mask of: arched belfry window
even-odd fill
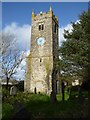
[[[39,24],[39,31],[44,30],[44,24],[42,23],[43,24]]]
[[[39,25],[39,32],[41,29],[41,25]]]

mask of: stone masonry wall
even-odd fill
[[[54,56],[57,56],[57,44],[58,36],[53,35],[53,24],[54,26],[53,19],[58,25],[58,21],[54,14],[53,13],[49,11],[48,13],[44,13],[36,15],[33,14],[32,22],[31,37],[31,47],[30,54],[27,58],[27,68],[26,72],[25,87],[25,91],[32,92],[34,92],[36,87],[36,91],[37,93],[39,92],[47,94],[50,94],[52,90],[52,80],[53,78],[52,73],[54,70]],[[45,43],[41,46],[40,47],[37,43],[37,40],[39,37],[43,37],[45,39]],[[44,30],[39,31],[39,25],[42,24],[44,25]],[[55,79],[54,82],[56,85]]]

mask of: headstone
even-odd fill
[[[17,87],[16,86],[12,86],[10,89],[10,95],[16,95],[17,93]]]

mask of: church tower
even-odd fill
[[[58,58],[58,18],[53,14],[52,7],[50,7],[50,9],[47,13],[45,12],[41,12],[38,14],[36,15],[33,10],[32,13],[32,17],[31,34],[31,39],[30,54],[27,58],[27,62],[26,60],[27,65],[26,74],[26,78],[24,84],[24,90],[28,92],[39,93],[50,94],[52,90],[56,92],[57,87],[56,82],[58,80],[57,73],[58,73],[56,61]]]

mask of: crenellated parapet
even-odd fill
[[[58,23],[58,20],[57,16],[54,15],[53,12],[51,5],[50,8],[48,12],[42,12],[42,10],[39,14],[35,14],[34,9],[32,12],[32,22],[42,19],[52,17],[55,22]]]

